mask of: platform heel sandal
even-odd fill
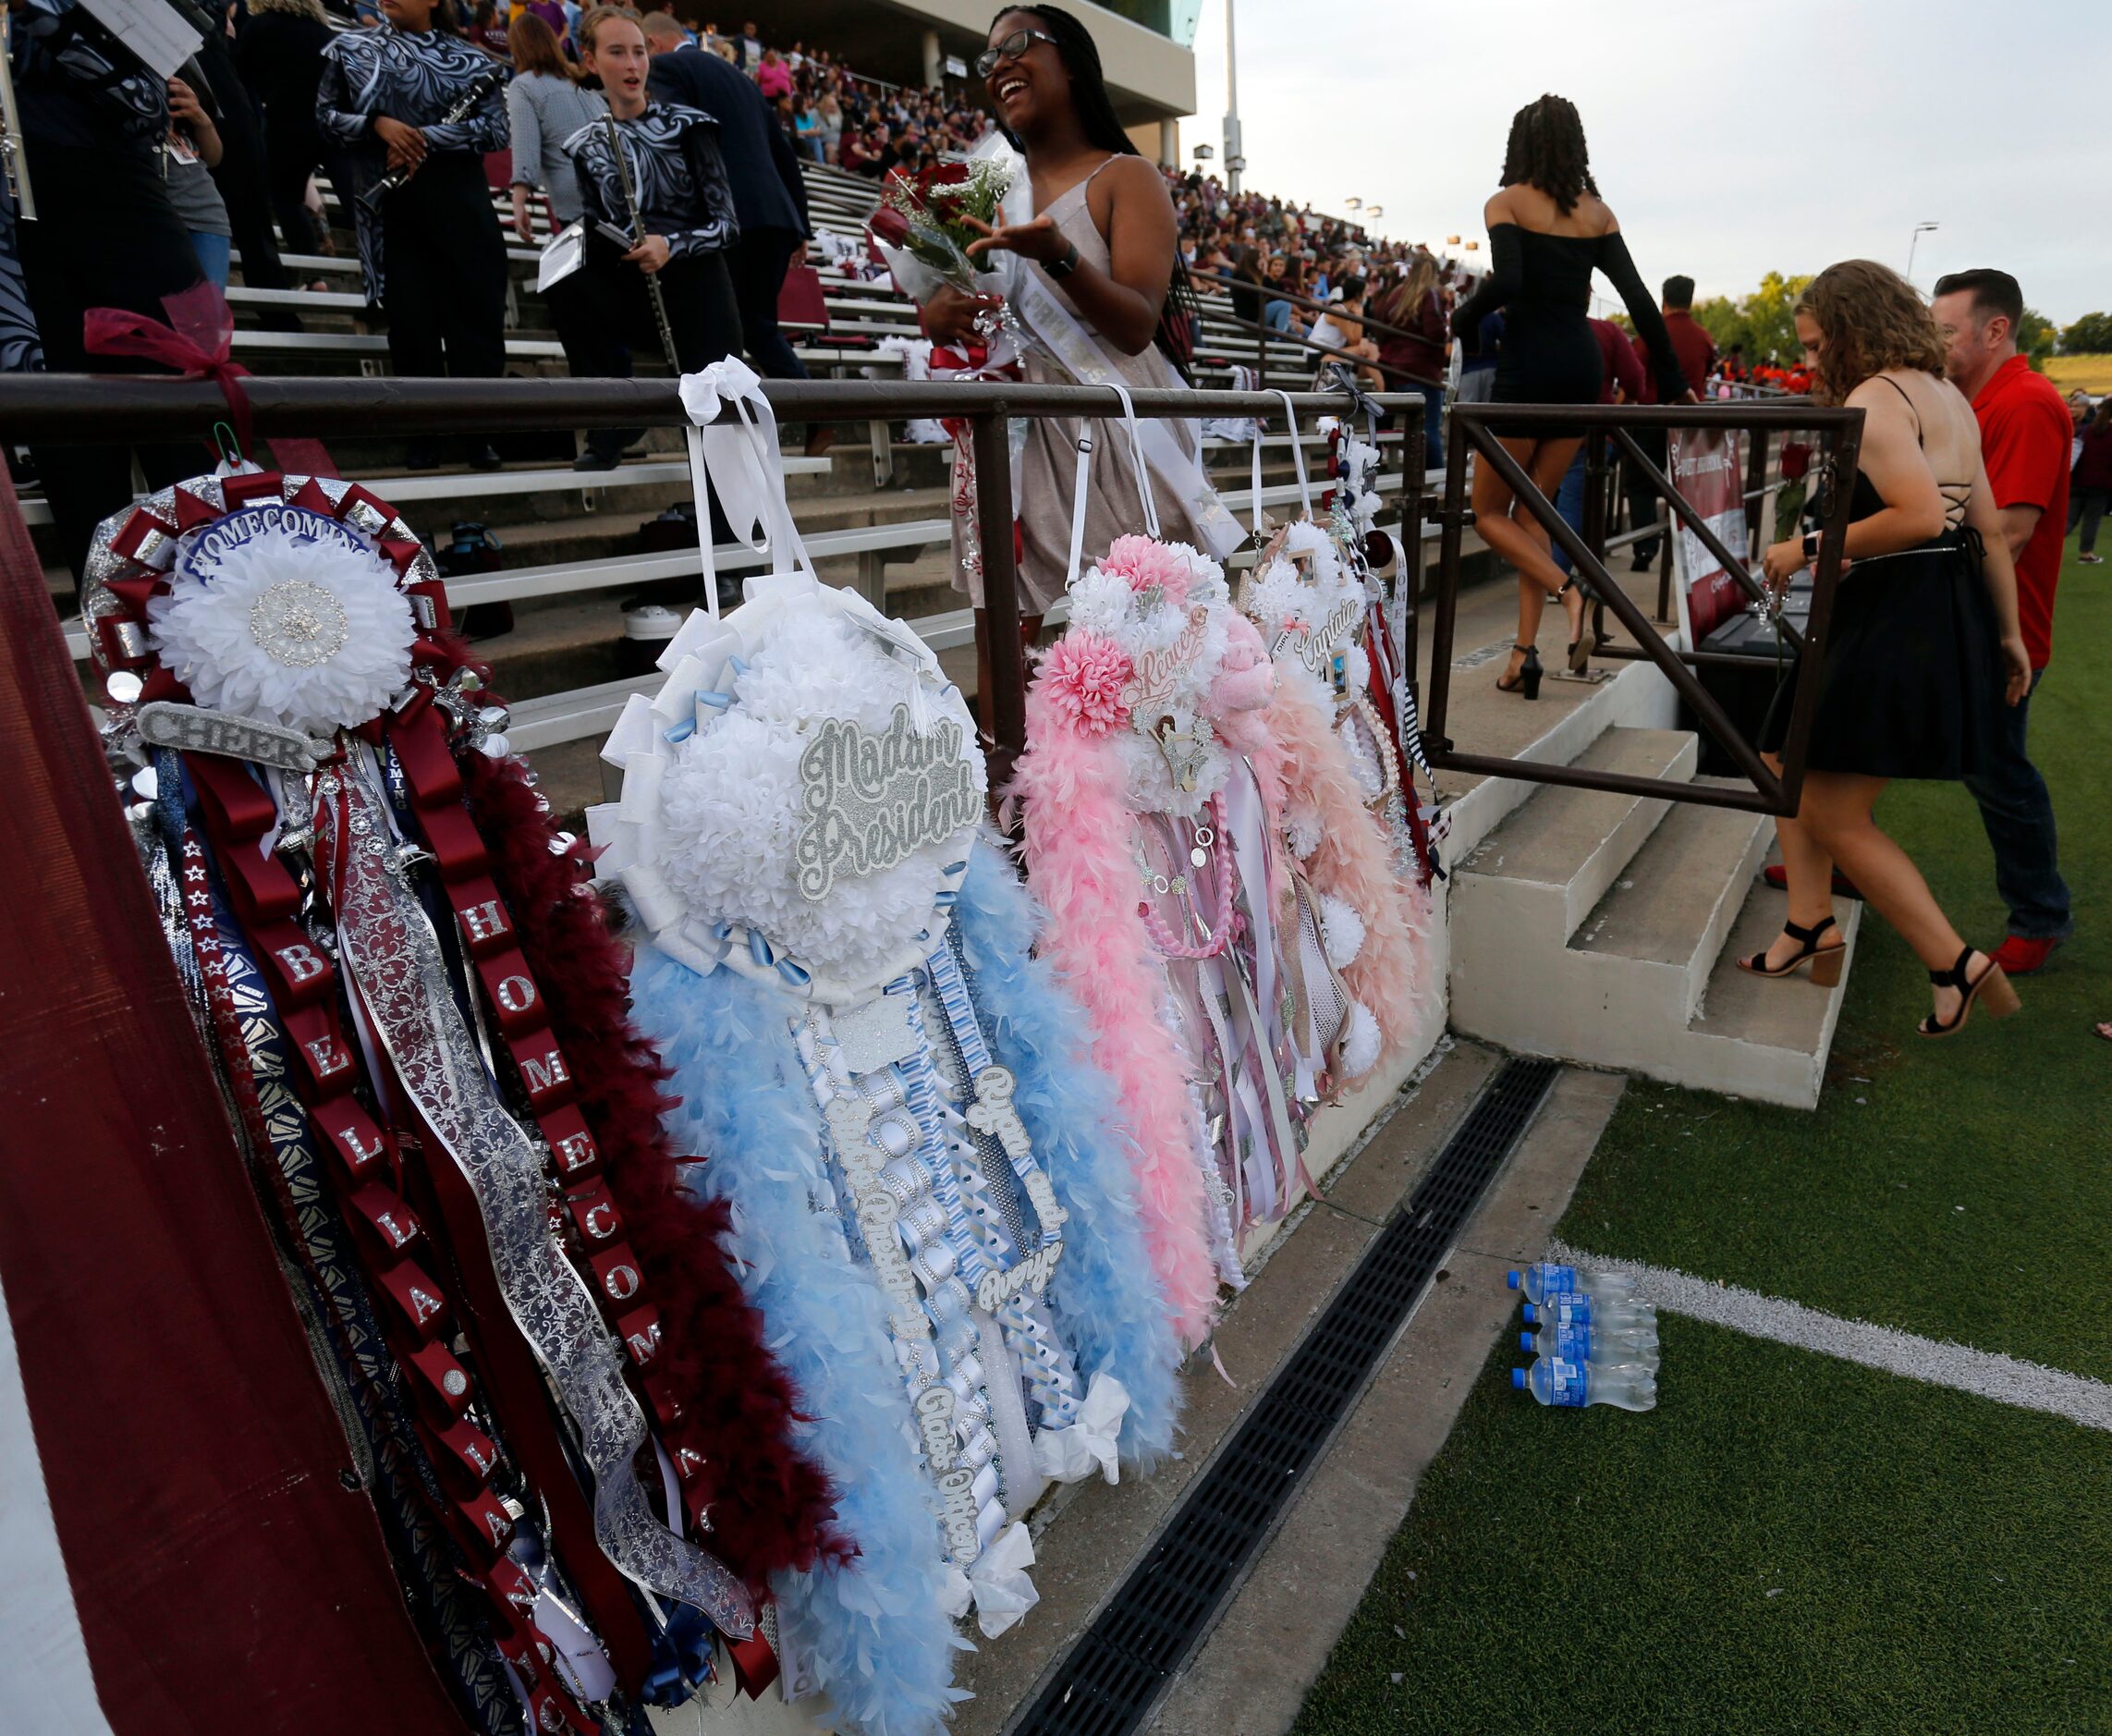
[[[1590,599],[1586,595],[1579,639],[1569,642],[1567,648],[1568,666],[1570,673],[1581,675],[1588,670],[1591,656],[1597,647],[1597,642],[1590,625]],[[1572,576],[1553,596],[1557,604],[1569,591],[1577,590],[1583,594]]]
[[[1809,964],[1811,981],[1820,987],[1832,988],[1838,985],[1847,943],[1837,939],[1829,945],[1819,945],[1821,936],[1837,925],[1830,914],[1820,923],[1808,927],[1786,921],[1783,932],[1798,943],[1801,950],[1780,967],[1769,967],[1766,950],[1737,960],[1739,970],[1771,979],[1788,978]]]
[[[1535,646],[1514,644],[1513,649],[1523,652],[1525,655],[1516,679],[1508,681],[1499,676],[1495,685],[1498,691],[1507,693],[1520,693],[1529,701],[1537,700],[1544,673]]]
[[[1956,1015],[1948,1021],[1939,1021],[1933,1012],[1923,1018],[1916,1029],[1923,1037],[1938,1038],[1954,1035],[1963,1029],[1976,1002],[1984,1000],[1989,1017],[1999,1020],[2020,1010],[2020,1000],[2001,967],[1990,958],[1986,969],[1976,977],[1968,979],[1967,969],[1975,949],[1968,947],[1951,969],[1928,972],[1932,986],[1950,986],[1961,991],[1962,1000]]]

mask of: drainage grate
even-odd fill
[[[1207,1469],[1179,1503],[1159,1539],[1064,1659],[1040,1696],[1012,1727],[1012,1736],[1119,1736],[1141,1728],[1177,1672],[1201,1641],[1357,1399],[1560,1070],[1555,1061],[1513,1059],[1483,1092],[1402,1210],[1389,1222]]]

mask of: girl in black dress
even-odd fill
[[[1654,361],[1665,401],[1692,400],[1658,307],[1643,288],[1610,207],[1601,199],[1590,171],[1585,138],[1576,108],[1564,98],[1546,94],[1513,116],[1499,191],[1484,207],[1494,264],[1477,290],[1453,315],[1453,331],[1465,344],[1474,343],[1483,317],[1501,307],[1506,320],[1494,391],[1496,403],[1595,404],[1602,385],[1602,352],[1587,321],[1593,271],[1603,271],[1619,293]],[[1535,642],[1546,598],[1560,598],[1569,621],[1569,667],[1581,673],[1595,645],[1585,624],[1584,593],[1552,562],[1549,532],[1529,512],[1518,511],[1511,489],[1488,465],[1477,465],[1471,492],[1476,531],[1520,575],[1520,630],[1500,688],[1536,698],[1541,677]],[[1562,429],[1514,428],[1498,442],[1552,501],[1581,443],[1581,435]]]
[[[1788,880],[1788,919],[1782,937],[1740,966],[1760,975],[1790,976],[1809,963],[1814,982],[1837,983],[1844,944],[1835,931],[1829,890],[1836,862],[1928,966],[1935,1005],[1920,1033],[1945,1037],[1961,1029],[1976,998],[2000,1018],[2019,1005],[1999,966],[1960,940],[1907,853],[1874,824],[1872,808],[1891,777],[1958,779],[1980,767],[1991,752],[2000,704],[2015,704],[2030,691],[2031,668],[2019,627],[2014,568],[1981,458],[1979,427],[1969,403],[1943,378],[1944,340],[1914,289],[1888,268],[1865,260],[1834,264],[1812,282],[1794,312],[1820,401],[1862,410],[1865,419],[1855,477],[1852,502],[1798,814],[1776,824]],[[1780,586],[1818,556],[1814,533],[1770,545],[1764,559],[1769,581]],[[1779,694],[1761,741],[1777,773],[1788,707]]]

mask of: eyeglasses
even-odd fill
[[[1022,29],[1013,32],[978,56],[973,65],[978,76],[987,79],[1003,59],[1017,59],[1026,54],[1033,43],[1040,42],[1056,45],[1056,39],[1045,31],[1031,29]]]

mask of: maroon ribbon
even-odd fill
[[[225,397],[241,456],[254,461],[253,417],[248,393],[239,382],[250,372],[231,359],[233,313],[217,285],[205,281],[182,293],[163,299],[167,324],[133,311],[104,307],[85,312],[83,347],[90,354],[135,356],[165,364],[187,379],[211,378]],[[271,444],[282,470],[335,478],[339,471],[321,441],[275,435]]]

